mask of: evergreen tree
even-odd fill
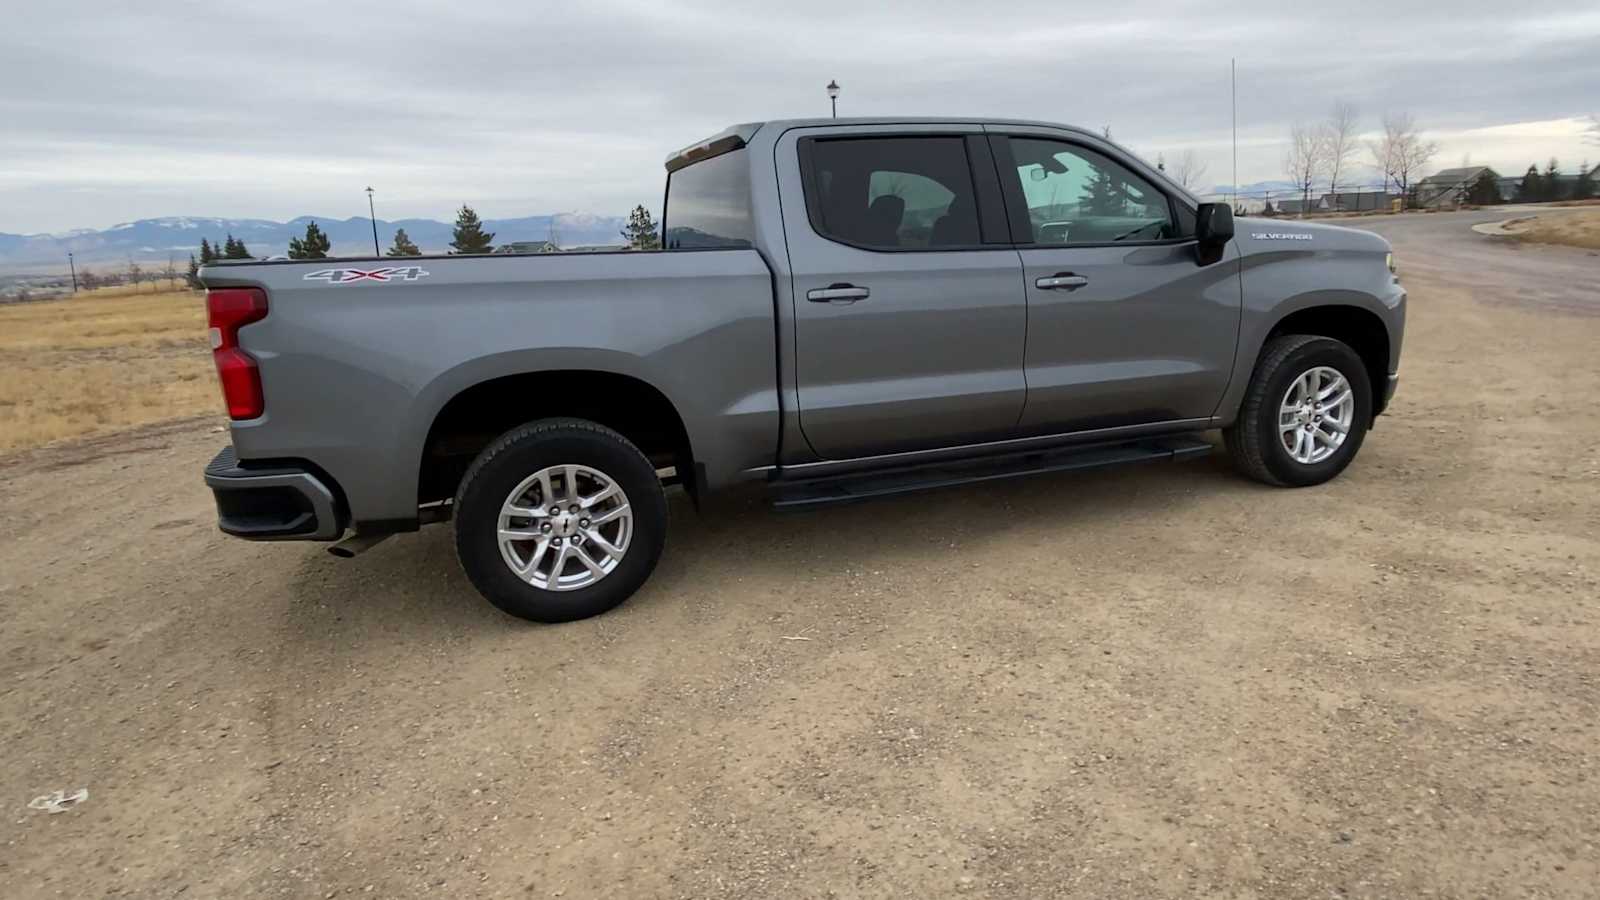
[[[1543,190],[1542,180],[1540,176],[1536,165],[1531,163],[1516,191],[1516,199],[1520,202],[1537,202],[1542,198]]]
[[[1552,201],[1562,199],[1562,189],[1559,178],[1560,172],[1557,160],[1553,157],[1548,161],[1546,169],[1541,181],[1542,190],[1541,195],[1541,200]]]
[[[203,237],[200,249],[200,256],[199,260],[201,264],[209,264],[217,258],[211,246],[207,240]]]
[[[326,259],[331,246],[329,238],[320,229],[314,220],[307,224],[304,238],[291,238],[288,250],[288,256],[292,259]]]
[[[199,290],[202,286],[198,274],[199,265],[194,255],[191,253],[185,279],[188,286],[191,290]]]
[[[1585,160],[1578,171],[1578,179],[1571,192],[1570,199],[1579,200],[1592,198],[1596,192],[1596,185],[1594,179],[1596,174],[1595,169],[1591,168],[1587,160]]]
[[[249,253],[242,240],[235,240],[231,234],[228,234],[223,253],[223,258],[230,259],[247,259],[251,258]]]
[[[1093,166],[1084,195],[1079,202],[1081,211],[1093,216],[1111,217],[1120,216],[1123,212],[1122,195],[1118,181],[1105,167]]]
[[[393,257],[420,256],[421,251],[408,236],[402,227],[396,231],[391,248],[387,251],[386,256]]]
[[[453,231],[451,246],[457,254],[487,254],[493,251],[492,241],[494,237],[494,233],[487,233],[482,230],[482,223],[475,211],[467,205],[463,205],[458,213]]]
[[[660,249],[660,240],[657,227],[653,220],[649,211],[639,204],[629,215],[625,228],[620,233],[631,249],[644,250]]]
[[[1480,206],[1493,205],[1501,202],[1497,182],[1490,170],[1484,169],[1468,188],[1467,197],[1467,203]]]

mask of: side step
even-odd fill
[[[780,480],[771,484],[772,504],[778,510],[792,511],[947,487],[1045,473],[1106,467],[1134,463],[1195,458],[1210,455],[1214,446],[1197,435],[1181,435],[1110,444],[1079,445],[1003,455],[809,479]]]

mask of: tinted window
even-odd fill
[[[748,162],[743,149],[694,163],[669,175],[663,222],[664,246],[669,249],[726,248],[748,248],[752,246],[753,230]]]
[[[846,243],[877,249],[919,249],[968,246],[980,244],[977,208],[964,140],[959,137],[909,137],[903,138],[817,140],[807,142],[810,185],[808,207],[812,223],[822,235]]]
[[[1116,162],[1089,149],[1061,142],[1013,137],[1010,145],[1035,244],[1052,245],[1160,240],[1177,236],[1167,197],[1147,181]]]

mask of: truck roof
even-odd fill
[[[924,125],[995,125],[1047,127],[1064,130],[1102,139],[1101,135],[1080,127],[1046,121],[1015,118],[927,116],[887,117],[851,117],[839,118],[825,117],[782,119],[736,124],[716,134],[669,154],[665,162],[666,169],[670,172],[697,161],[742,147],[762,128],[773,127],[780,131],[798,127]]]

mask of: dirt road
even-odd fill
[[[1600,870],[1600,256],[1475,240],[1458,216],[1389,224],[1413,298],[1401,393],[1351,469],[1333,484],[1298,492],[1259,488],[1232,475],[1222,460],[1015,482],[788,517],[767,512],[754,495],[729,498],[698,517],[677,497],[666,557],[646,589],[614,614],[564,627],[538,627],[503,616],[477,598],[456,567],[446,529],[399,537],[348,563],[307,545],[251,545],[219,537],[198,471],[224,438],[197,421],[0,460],[0,802],[0,893],[8,897],[526,896],[547,897],[1594,897]],[[85,786],[90,798],[59,816],[26,808],[38,794]]]

